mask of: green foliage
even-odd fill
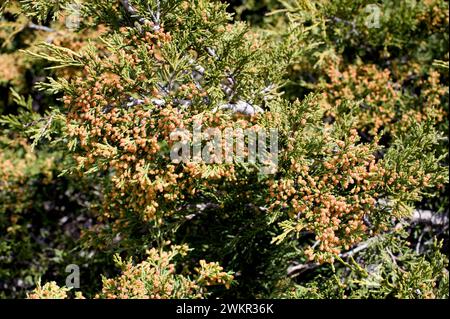
[[[440,252],[442,245],[434,241],[428,254],[419,255],[409,247],[410,243],[401,236],[389,234],[371,241],[366,250],[349,258],[351,262],[336,266],[331,279],[318,274],[314,280],[303,285],[294,285],[290,292],[283,297],[294,298],[350,298],[355,299],[370,298],[383,299],[388,298],[407,299],[428,298],[426,299],[444,298],[448,297],[448,258]]]
[[[449,212],[444,193],[448,183],[448,51],[448,1],[380,1],[375,8],[381,13],[378,27],[367,26],[369,1],[248,1],[230,6],[214,0],[134,0],[92,0],[73,3],[66,1],[9,1],[3,6],[0,24],[0,61],[11,61],[9,70],[0,70],[1,105],[0,166],[0,292],[2,297],[23,296],[33,283],[39,283],[28,298],[205,298],[210,297],[267,298],[448,298],[448,258],[442,253],[448,243],[448,221],[420,228],[409,219],[418,208]],[[205,127],[219,129],[278,130],[278,166],[275,174],[261,174],[262,163],[174,161],[170,159],[171,135],[177,127],[191,131],[198,120]],[[69,263],[83,265],[81,292],[58,286],[65,277],[63,267]],[[72,13],[80,19],[79,30],[67,30],[64,20]],[[31,74],[32,81],[23,78],[23,73]],[[405,225],[405,232],[399,231],[398,224]],[[111,263],[121,267],[120,275]]]

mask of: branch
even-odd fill
[[[137,10],[131,5],[129,0],[120,0],[121,3],[125,10],[131,17],[136,18],[139,22],[140,24],[144,24],[151,21],[139,15]],[[156,15],[153,11],[149,10],[150,14],[152,15],[154,24],[153,28],[155,31],[160,29],[160,3],[161,2],[157,1],[157,10]]]
[[[230,110],[235,113],[241,113],[247,115],[253,115],[257,113],[264,113],[263,109],[258,106],[254,106],[246,102],[242,101],[239,101],[235,104],[224,104],[219,106],[212,110],[215,112],[219,110]]]
[[[316,263],[308,263],[304,264],[290,265],[287,270],[287,275],[293,277],[295,277],[309,270],[319,267],[322,264]],[[376,236],[366,241],[361,243],[354,248],[346,252],[339,254],[339,257],[343,259],[350,257],[368,248],[373,242],[377,240],[380,236]]]
[[[435,226],[443,226],[448,225],[449,221],[449,218],[448,213],[436,213],[432,211],[428,210],[415,210],[412,217],[411,216],[410,222],[413,224],[429,224]]]
[[[443,226],[448,225],[449,221],[449,217],[447,213],[436,213],[432,211],[428,210],[415,210],[412,216],[399,224],[393,228],[396,229],[403,224],[409,225],[414,224],[429,224],[435,226]],[[302,274],[306,271],[319,267],[321,265],[318,263],[307,263],[305,264],[295,264],[288,267],[287,272],[288,276],[295,277]],[[339,254],[339,257],[343,259],[350,257],[368,248],[371,244],[379,239],[383,234],[369,239],[361,243],[355,247],[343,253]]]
[[[287,271],[287,275],[293,277],[294,277],[298,276],[307,271],[318,267],[321,264],[315,263],[308,263],[306,264],[302,264],[292,265],[288,267]]]
[[[120,0],[124,8],[131,16],[135,16],[137,15],[137,11],[136,10],[129,2],[129,0]]]
[[[28,23],[27,27],[31,29],[42,31],[49,32],[55,32],[55,30],[51,28],[44,26],[35,24],[31,22],[29,23]]]

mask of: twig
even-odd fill
[[[305,271],[313,269],[318,267],[321,265],[318,263],[308,263],[306,264],[300,264],[288,267],[288,268],[287,272],[288,276],[295,277],[305,272]],[[354,248],[346,252],[339,254],[340,259],[344,259],[350,257],[351,257],[361,251],[366,249],[370,246],[372,242],[377,240],[379,236],[370,239],[360,244]]]
[[[427,210],[415,210],[412,216],[408,219],[400,223],[393,228],[396,229],[403,224],[415,224],[422,223],[429,224],[435,226],[443,226],[448,225],[449,221],[449,216],[445,213],[440,213],[440,214]],[[354,248],[346,252],[339,254],[339,258],[343,259],[354,256],[356,254],[366,249],[375,241],[379,239],[383,235],[379,235],[369,239],[366,241],[361,243]],[[289,266],[287,272],[288,276],[294,277],[299,275],[305,272],[305,271],[313,269],[321,265],[318,263],[307,263],[305,264],[301,264],[293,265]],[[392,255],[391,256],[395,263],[395,261]]]
[[[420,252],[421,243],[424,235],[424,232],[422,232],[419,237],[418,240],[417,244],[416,245],[416,249],[415,249],[417,254],[421,253]]]
[[[139,22],[140,24],[144,24],[151,21],[139,15],[137,10],[131,5],[129,0],[120,0],[121,3],[125,10],[131,17],[136,18]],[[151,10],[149,8],[149,11],[152,16],[154,24],[153,28],[155,31],[160,29],[160,1],[158,0],[157,3],[157,10],[156,14]]]
[[[28,23],[27,27],[31,29],[42,31],[49,32],[55,32],[55,30],[51,28],[44,26],[35,24],[31,22],[29,23]]]
[[[157,10],[155,15],[152,10],[149,9],[150,12],[156,25],[159,27],[160,23],[160,2],[161,1],[157,0]]]
[[[364,250],[369,247],[372,242],[377,240],[378,238],[379,237],[374,237],[364,242],[352,249],[344,253],[341,253],[339,256],[342,258],[347,258],[353,256],[359,252]]]
[[[420,223],[425,224],[429,224],[435,226],[441,226],[448,225],[449,221],[449,217],[447,213],[436,213],[430,210],[415,210],[412,217],[411,218],[411,223],[415,224]]]
[[[130,15],[135,16],[137,15],[137,11],[136,10],[129,2],[129,0],[120,0],[124,8]]]
[[[307,271],[315,268],[321,265],[318,263],[306,263],[308,264],[304,264],[292,265],[288,267],[287,272],[288,276],[294,277],[298,276]]]
[[[131,17],[138,19],[139,23],[144,24],[148,21],[148,20],[140,16],[139,16],[137,11],[129,2],[129,0],[120,0],[125,10],[125,11],[129,13]]]

